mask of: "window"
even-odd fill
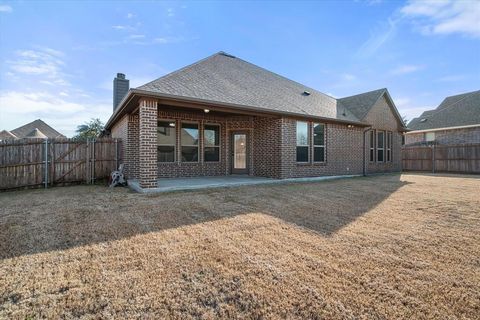
[[[175,121],[158,121],[157,128],[157,162],[174,162],[175,160],[176,131]]]
[[[296,143],[296,161],[299,162],[308,162],[309,160],[309,149],[308,128],[308,124],[307,122],[303,122],[297,121],[296,128],[296,136],[297,140]]]
[[[388,131],[387,133],[386,148],[386,160],[387,162],[391,162],[392,160],[392,132]]]
[[[218,162],[220,159],[220,125],[205,125],[204,130],[204,162]]]
[[[313,144],[314,152],[313,159],[314,157],[314,162],[324,162],[325,160],[325,124],[315,123],[313,125]]]
[[[385,132],[383,131],[377,131],[377,162],[384,162],[384,152],[385,140]]]
[[[426,132],[425,135],[425,141],[427,142],[431,142],[435,141],[435,132]]]
[[[181,130],[181,156],[183,162],[198,162],[199,148],[198,149],[199,139],[199,131],[197,123],[182,123]]]
[[[375,160],[375,130],[370,130],[369,137],[369,160],[370,162],[374,162]]]

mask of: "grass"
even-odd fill
[[[82,186],[0,193],[0,318],[226,318],[306,319],[327,318],[412,319],[478,318],[480,311],[480,178],[471,176],[441,176],[402,174],[311,183],[245,187],[146,196],[132,193],[125,189],[108,189],[97,186]]]

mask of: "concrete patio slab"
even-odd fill
[[[238,175],[230,175],[228,176],[194,177],[190,178],[166,178],[158,180],[158,187],[145,189],[140,187],[138,180],[128,180],[128,185],[133,190],[142,193],[157,193],[179,191],[229,187],[233,187],[249,185],[272,184],[280,184],[302,182],[311,182],[335,179],[356,177],[361,175],[324,176],[320,177],[294,178],[288,179],[275,179],[262,177]]]

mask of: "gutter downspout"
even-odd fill
[[[368,126],[370,127],[365,128],[363,132],[363,176],[365,176],[367,175],[366,164],[366,133],[371,130],[372,126]]]

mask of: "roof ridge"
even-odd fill
[[[308,86],[299,82],[286,77],[277,73],[264,68],[259,66],[255,64],[237,57],[233,56],[231,57],[233,57],[243,62],[251,65],[255,67],[263,70],[278,77],[282,78],[288,81],[304,87],[307,89],[313,90],[320,94],[330,98],[336,101],[338,100],[338,99],[322,92],[314,88]],[[231,56],[232,55],[227,54],[227,56]],[[225,52],[220,52],[223,53]]]
[[[443,102],[447,99],[453,97],[458,96],[458,95],[446,97],[435,109],[431,110],[424,111],[418,118],[424,118],[428,118],[434,115],[450,108],[451,107],[464,100],[471,96],[473,94],[477,92],[479,92],[480,94],[480,90],[476,91],[470,92],[469,93],[459,94],[460,95],[465,95],[464,97],[440,109],[438,109]],[[427,111],[431,111],[432,113],[427,116],[423,117],[422,115]],[[417,118],[413,118],[416,119],[418,119]]]
[[[225,55],[229,56],[234,57],[222,51],[220,51],[201,59],[174,71],[168,73],[151,81],[144,84],[136,88],[144,87],[154,82],[169,76],[173,75],[190,68],[202,62],[214,57],[214,56],[221,55]]]
[[[381,89],[377,89],[361,93],[353,95],[340,98],[336,99],[339,100],[340,100],[344,99],[358,96],[367,94],[377,91],[385,91],[388,89],[386,88],[379,88]]]

